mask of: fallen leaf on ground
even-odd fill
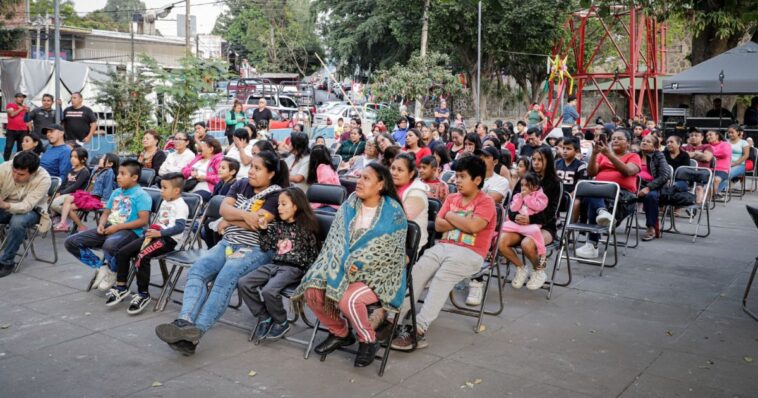
[[[162,383],[158,381],[154,381],[151,386],[152,387],[161,387],[163,384]]]
[[[752,363],[753,362],[753,358],[749,356],[745,356],[744,358],[743,356],[744,361],[748,363]]]
[[[251,370],[248,374],[249,377],[253,377],[257,375],[257,372],[253,370]]]
[[[2,324],[1,326],[0,324],[0,329],[7,329],[12,325],[10,324]]]
[[[90,312],[85,312],[84,314],[85,316],[89,316],[93,314]]]
[[[708,360],[707,362],[706,360],[707,364],[711,365],[714,365],[714,362],[712,360]]]
[[[466,382],[466,386],[470,388],[473,388],[474,384],[470,382]]]
[[[666,333],[668,336],[673,336],[673,333],[672,332],[667,330]]]
[[[482,383],[482,379],[475,379],[474,382],[474,384],[480,384]]]

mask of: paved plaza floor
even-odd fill
[[[324,363],[314,356],[304,361],[302,347],[286,341],[254,345],[248,342],[246,330],[219,324],[203,337],[194,357],[182,357],[154,336],[155,325],[173,320],[180,307],[171,302],[164,312],[128,316],[125,304],[107,309],[101,292],[84,292],[92,271],[63,251],[62,234],[58,242],[60,259],[55,266],[27,260],[21,272],[0,280],[0,397],[371,397],[619,397],[758,397],[758,324],[741,311],[740,300],[758,249],[755,226],[745,211],[745,204],[758,205],[758,193],[716,208],[712,215],[713,234],[693,244],[687,236],[668,235],[630,250],[617,267],[598,276],[598,267],[574,263],[574,282],[567,288],[556,288],[551,300],[546,300],[545,293],[505,288],[505,309],[499,317],[485,317],[483,333],[473,333],[474,319],[443,312],[428,333],[429,347],[410,354],[393,352],[384,377],[377,377],[378,363],[362,370],[352,367],[353,357],[341,351],[330,355]],[[252,326],[253,319],[245,307],[225,313],[225,320]],[[291,334],[306,338],[309,332],[300,322]],[[38,244],[44,255],[50,252],[49,237]],[[758,311],[758,286],[753,308]],[[161,280],[154,266],[155,281]]]

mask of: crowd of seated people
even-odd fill
[[[97,271],[93,286],[106,292],[106,306],[116,307],[131,294],[127,282],[131,263],[137,264],[137,288],[126,311],[131,315],[142,313],[152,300],[149,291],[151,259],[181,248],[190,230],[199,230],[207,250],[189,269],[182,304],[176,320],[156,327],[157,337],[179,353],[190,356],[225,312],[236,289],[257,321],[255,338],[277,340],[291,329],[282,304],[282,290],[295,284],[294,304],[308,307],[330,334],[314,348],[320,355],[359,342],[355,367],[370,365],[379,347],[377,332],[394,315],[404,322],[413,297],[407,297],[405,238],[409,221],[421,226],[420,256],[411,273],[416,297],[427,288],[423,306],[417,308],[417,329],[405,324],[391,342],[391,348],[407,351],[428,346],[427,336],[454,286],[468,280],[467,305],[481,305],[483,279],[471,277],[480,270],[491,246],[516,269],[511,286],[539,290],[547,282],[547,247],[558,240],[560,213],[569,210],[560,193],[573,195],[578,182],[589,179],[619,184],[620,198],[614,221],[608,200],[586,197],[574,202],[574,215],[585,217],[588,224],[615,225],[640,206],[645,218],[644,242],[659,238],[660,191],[672,181],[671,171],[695,161],[699,167],[713,168],[716,179],[713,193],[696,186],[697,203],[721,193],[729,181],[743,177],[750,148],[739,125],[728,128],[728,139],[715,131],[691,131],[684,146],[679,136],[663,137],[654,124],[642,119],[626,126],[618,117],[608,125],[600,123],[586,131],[572,126],[570,135],[543,140],[542,118],[537,108],[528,114],[529,122],[505,123],[498,121],[490,128],[481,122],[468,134],[461,122],[450,128],[446,119],[432,125],[400,119],[393,128],[376,124],[367,138],[357,120],[351,120],[330,149],[322,138],[295,131],[286,142],[277,143],[244,126],[232,130],[227,150],[198,124],[193,134],[181,132],[173,135],[171,151],[161,151],[161,137],[154,130],[145,131],[138,159],[121,159],[113,154],[101,156],[95,169],[88,168],[88,152],[82,147],[69,148],[55,124],[44,131],[51,145],[43,152],[39,137],[30,135],[22,140],[21,151],[6,165],[0,166],[0,174],[14,172],[12,179],[29,192],[5,196],[7,181],[0,182],[0,222],[12,223],[11,234],[39,221],[21,213],[44,203],[51,176],[62,176],[64,182],[52,200],[51,212],[59,216],[54,231],[74,230],[64,243],[68,253]],[[224,196],[219,218],[194,227],[182,192],[196,193],[207,203],[213,196]],[[307,192],[313,184],[341,185],[351,181],[351,193],[343,203],[308,203]],[[155,169],[162,200],[154,222],[152,200],[141,185],[142,169]],[[18,234],[0,256],[0,276],[6,276],[22,240]],[[575,255],[587,259],[599,257],[598,236],[590,233]],[[319,232],[315,214],[330,214],[335,218],[328,233]],[[505,209],[499,241],[494,242],[497,208]],[[95,211],[94,226],[88,229],[81,212]],[[441,201],[438,213],[431,213],[430,199]],[[426,230],[431,219],[435,231]]]

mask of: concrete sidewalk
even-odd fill
[[[429,348],[408,354],[393,351],[384,378],[377,377],[378,363],[362,370],[352,367],[353,357],[337,351],[322,364],[316,356],[304,361],[302,347],[286,341],[255,345],[247,342],[247,331],[219,324],[204,337],[194,357],[181,357],[154,335],[155,325],[175,319],[179,306],[171,302],[163,314],[150,311],[135,317],[125,314],[128,304],[106,309],[102,293],[83,291],[93,272],[63,251],[62,234],[59,240],[60,261],[54,266],[27,260],[21,272],[0,280],[0,397],[227,397],[244,396],[279,397],[524,397],[757,396],[758,384],[758,324],[740,310],[740,300],[757,251],[756,230],[743,205],[758,205],[758,194],[750,194],[742,200],[735,199],[725,208],[720,203],[712,214],[713,235],[694,244],[686,236],[666,235],[660,240],[644,242],[620,259],[620,265],[598,277],[598,267],[574,263],[574,281],[569,288],[556,288],[550,302],[543,293],[505,288],[505,311],[498,317],[485,317],[486,330],[478,335],[472,331],[476,320],[443,312],[428,333]],[[245,307],[225,313],[226,320],[252,326],[253,318]],[[293,333],[307,339],[308,332],[300,322]],[[37,246],[46,254],[50,250],[48,238]],[[758,286],[753,307],[758,311]],[[161,281],[154,265],[155,281]]]

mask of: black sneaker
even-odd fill
[[[134,295],[126,312],[130,315],[136,315],[140,313],[149,305],[151,301],[151,297],[149,295],[138,294]]]
[[[158,325],[155,330],[157,336],[163,341],[170,344],[185,340],[189,342],[197,344],[203,332],[192,323],[182,319],[177,319],[171,323]]]
[[[182,340],[175,343],[170,343],[169,346],[176,351],[180,352],[184,356],[190,356],[195,354],[197,344],[184,340]]]
[[[288,333],[291,328],[290,323],[286,320],[282,323],[274,323],[270,328],[266,337],[268,339],[275,340],[284,337]]]
[[[256,340],[260,341],[266,338],[272,326],[272,317],[267,317],[269,318],[259,320],[254,335]]]
[[[368,343],[360,342],[358,350],[354,363],[354,367],[365,367],[369,365],[374,361],[376,353],[379,347],[379,344],[375,342],[373,343]]]
[[[128,289],[124,286],[123,289],[119,289],[116,287],[112,287],[106,294],[106,301],[105,305],[109,307],[114,306],[120,303],[126,296],[130,294]]]
[[[322,342],[317,346],[316,346],[314,350],[317,354],[321,355],[325,355],[330,353],[342,347],[353,345],[356,341],[354,336],[350,333],[344,337],[339,337],[329,333],[328,337]]]
[[[4,264],[0,263],[0,278],[10,275],[14,270],[16,265],[12,263],[8,264]]]

